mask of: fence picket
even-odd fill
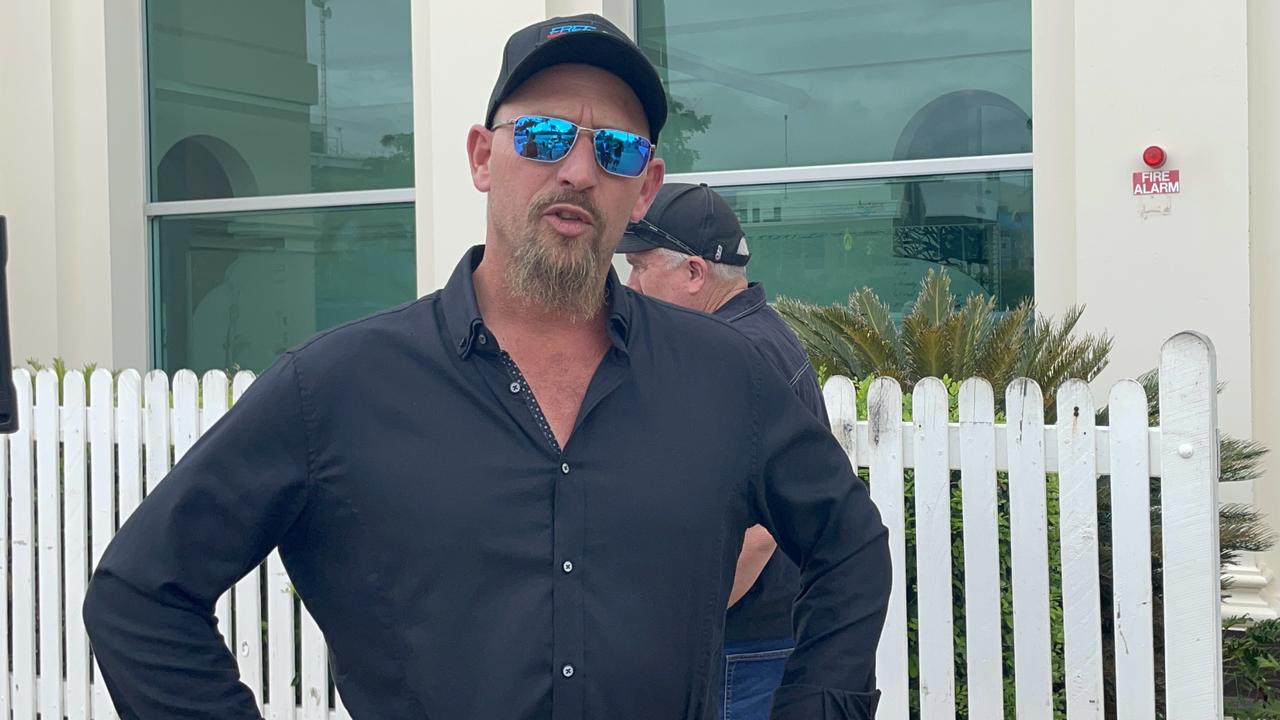
[[[995,456],[994,393],[989,381],[971,378],[961,385],[958,400],[961,443],[961,468],[965,588],[966,663],[969,717],[987,720],[1003,720],[1003,682],[1000,556],[998,518],[998,493]]]
[[[204,435],[226,412],[229,405],[229,386],[226,372],[219,370],[212,370],[205,373],[201,380],[201,401],[202,407],[199,413],[198,435]],[[235,646],[232,610],[233,590],[223,594],[215,604],[215,613],[218,623],[218,627],[229,647],[234,651]]]
[[[90,517],[92,532],[91,566],[96,567],[115,531],[116,484],[115,471],[115,381],[109,370],[97,368],[90,377],[89,434],[90,452],[90,479],[92,502]],[[92,717],[96,720],[104,720],[115,717],[114,706],[104,683],[99,680],[100,673],[95,664],[93,670],[95,680],[92,686]]]
[[[856,473],[859,466],[857,440],[857,419],[856,388],[850,379],[842,376],[833,376],[827,380],[823,388],[824,403],[827,410],[831,429],[837,440],[845,451]]]
[[[119,503],[119,525],[123,523],[139,505],[143,496],[142,455],[142,380],[137,371],[131,369],[121,372],[117,380],[117,406],[116,423],[118,443]]]
[[[68,718],[88,718],[90,692],[89,647],[81,612],[89,575],[89,511],[91,502],[87,478],[87,436],[86,379],[80,371],[72,371],[65,374],[63,386],[63,484],[65,603],[63,614],[65,621],[66,672],[65,687],[65,712]]]
[[[955,693],[952,597],[950,476],[948,451],[949,399],[946,387],[936,378],[924,378],[914,386],[913,399],[915,507],[918,611],[920,716],[924,720],[948,720],[955,717]]]
[[[249,387],[255,378],[255,374],[249,371],[241,371],[236,373],[233,379],[232,402],[238,401]]]
[[[1073,718],[1102,720],[1104,713],[1101,624],[1101,595],[1099,583],[1097,473],[1094,406],[1088,385],[1080,380],[1068,380],[1056,392],[1060,503],[1060,534],[1067,713]]]
[[[144,377],[145,487],[146,494],[150,494],[167,473],[170,468],[171,438],[171,417],[168,376],[161,370],[152,370]]]
[[[1148,402],[1142,386],[1133,380],[1124,380],[1112,387],[1108,404],[1110,425],[1112,566],[1116,705],[1116,720],[1154,720],[1156,707],[1155,690],[1151,564],[1150,492],[1151,482],[1148,442]]]
[[[268,687],[267,720],[294,720],[296,707],[293,683],[295,675],[295,638],[294,623],[295,597],[288,577],[277,550],[273,550],[268,557],[267,564]]]
[[[300,670],[301,688],[302,716],[304,720],[326,720],[328,716],[328,694],[329,674],[327,660],[327,652],[323,635],[317,623],[304,606],[301,611],[301,651],[302,665]]]
[[[35,430],[37,505],[37,528],[38,636],[39,658],[36,675],[44,681],[39,682],[39,711],[43,718],[59,718],[63,717],[62,676],[63,653],[61,631],[62,586],[61,569],[62,524],[60,515],[59,480],[60,402],[58,376],[52,369],[38,371],[36,378]]]
[[[175,465],[195,442],[200,433],[199,387],[197,377],[192,371],[183,369],[178,371],[173,378],[172,395],[173,399],[172,416],[172,428],[173,460]]]
[[[12,557],[12,588],[11,592],[13,661],[11,696],[14,718],[35,718],[37,711],[36,683],[35,514],[32,378],[26,370],[14,369],[14,379],[18,412],[18,429],[10,438]]]
[[[263,610],[261,602],[262,565],[254,568],[235,585],[234,592],[234,603],[235,653],[239,667],[242,681],[252,690],[262,710],[263,668],[263,645],[262,624]],[[232,386],[233,403],[241,397],[253,380],[253,373],[242,371],[235,375]]]
[[[262,655],[262,634],[261,577],[261,566],[253,568],[234,588],[235,604],[234,624],[235,628],[235,653],[239,667],[241,679],[253,692],[262,709],[263,666]]]
[[[1216,397],[1217,387],[1213,345],[1205,336],[1183,332],[1167,341],[1161,353],[1160,386],[1162,479],[1161,484],[1164,608],[1166,634],[1165,650],[1167,719],[1186,720],[1223,716],[1221,605],[1220,600],[1218,513],[1219,450]]]
[[[1033,380],[1017,379],[1006,390],[1006,407],[1008,431],[1010,517],[1012,554],[1016,715],[1019,720],[1053,720],[1052,647],[1050,640],[1047,515],[1045,462],[1044,404],[1040,388]]]
[[[900,386],[893,379],[881,378],[873,382],[868,392],[868,442],[871,496],[879,509],[884,523],[888,529],[893,581],[886,621],[877,653],[877,676],[882,695],[877,717],[883,720],[905,720],[909,714],[909,692],[905,560],[905,499],[902,454],[902,395]]]

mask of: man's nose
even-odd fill
[[[596,184],[599,170],[594,154],[593,139],[591,134],[581,132],[568,155],[559,163],[558,172],[558,178],[561,183],[569,186],[576,190],[584,190]]]

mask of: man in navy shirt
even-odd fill
[[[876,699],[872,661],[859,651],[881,632],[890,580],[886,530],[835,440],[740,333],[712,318],[645,299],[619,284],[610,260],[628,221],[640,220],[663,182],[663,164],[652,151],[666,118],[666,99],[656,71],[623,32],[596,15],[539,22],[511,36],[485,118],[466,137],[473,185],[488,195],[486,241],[465,254],[446,287],[419,300],[319,335],[280,358],[186,455],[119,530],[93,575],[83,615],[104,680],[122,718],[259,718],[259,710],[217,628],[213,603],[276,547],[295,589],[326,637],[337,687],[349,711],[360,720],[704,720],[710,717],[722,622],[744,529],[763,524],[802,569],[796,646],[772,708],[776,720],[871,719]]]
[[[785,379],[806,407],[826,425],[829,421],[814,371],[798,338],[766,301],[763,285],[747,282],[746,267],[752,255],[736,215],[722,197],[705,185],[668,183],[659,192],[644,219],[630,225],[616,252],[625,253],[631,270],[628,286],[642,293],[687,308],[714,314],[738,329]],[[721,673],[720,716],[728,720],[767,720],[771,699],[782,678],[785,664],[792,650],[791,609],[800,584],[798,567],[777,550],[777,544],[765,528],[756,525],[746,531],[725,619],[724,642],[725,665]],[[873,640],[858,650],[873,658],[876,646]]]

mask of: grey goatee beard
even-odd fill
[[[577,193],[562,193],[537,204],[531,211],[529,221],[530,230],[514,250],[506,271],[508,289],[516,299],[554,311],[576,321],[588,319],[600,310],[604,302],[604,281],[609,269],[609,258],[603,255],[600,214],[589,198]],[[547,208],[562,202],[577,205],[591,216],[593,231],[582,237],[567,240],[540,232],[541,219]]]

